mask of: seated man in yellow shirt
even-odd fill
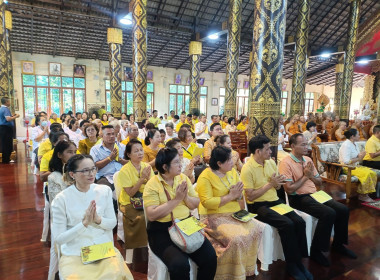
[[[132,139],[136,139],[142,143],[144,149],[145,145],[145,141],[142,139],[138,137],[139,133],[139,130],[137,126],[135,125],[130,125],[128,129],[128,137],[124,139],[121,143],[125,145],[127,145],[130,141]]]
[[[364,158],[363,159],[363,166],[366,166],[371,168],[380,169],[380,125],[376,125],[373,129],[373,133],[366,143],[365,148],[366,154]]]
[[[181,114],[180,116],[180,120],[176,126],[175,130],[178,134],[178,132],[182,126],[182,125],[186,123],[186,116],[185,114]]]
[[[208,163],[211,157],[211,153],[214,148],[216,147],[215,138],[220,135],[222,135],[224,134],[220,124],[219,122],[217,123],[213,123],[210,128],[211,135],[212,137],[204,143],[204,158],[206,162],[207,163]]]
[[[276,163],[271,158],[270,139],[263,135],[259,135],[252,138],[249,142],[249,148],[251,152],[251,156],[249,160],[243,167],[241,173],[241,178],[244,185],[246,199],[249,211],[258,215],[256,219],[275,227],[279,233],[287,266],[287,272],[296,279],[312,279],[310,272],[302,265],[302,257],[308,257],[308,252],[306,235],[305,230],[306,226],[304,220],[293,211],[286,214],[282,215],[271,209],[274,206],[286,203],[277,196],[277,189],[280,189],[284,181],[285,177],[278,174]]]
[[[153,114],[152,117],[149,118],[149,123],[151,123],[156,127],[154,128],[158,128],[158,125],[161,124],[161,121],[159,117],[158,116],[158,112],[157,110],[153,110]]]

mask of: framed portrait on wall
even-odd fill
[[[33,61],[21,61],[22,70],[22,74],[35,74],[35,62]]]
[[[133,75],[132,68],[130,67],[124,67],[124,80],[127,81],[132,81],[133,79]]]
[[[200,78],[200,86],[203,86],[205,81],[205,78]]]
[[[153,71],[147,71],[147,80],[152,81],[153,79]]]
[[[73,76],[76,77],[83,77],[81,78],[85,77],[86,73],[86,66],[84,65],[74,64],[73,69]]]
[[[61,63],[56,63],[52,62],[54,63],[49,63],[49,75],[54,76],[61,76]]]
[[[211,105],[214,106],[218,106],[218,98],[212,98]]]
[[[175,79],[175,84],[181,84],[181,74],[176,74]]]

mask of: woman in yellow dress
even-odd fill
[[[108,117],[108,115],[107,114],[103,114],[101,120],[102,125],[105,126],[109,124]]]
[[[248,120],[247,116],[243,116],[245,115],[241,116],[240,121],[237,127],[235,128],[239,131],[243,131],[247,132],[248,128]]]
[[[351,171],[352,176],[356,176],[360,181],[360,185],[357,191],[359,194],[359,200],[367,202],[373,202],[374,200],[367,195],[376,191],[377,179],[377,173],[369,168],[368,167],[360,166],[359,164],[363,159],[366,153],[365,151],[359,152],[358,148],[355,143],[355,142],[360,140],[360,135],[357,129],[350,129],[344,132],[346,139],[342,144],[339,150],[339,161],[343,164],[349,165],[353,165],[357,168]],[[345,167],[343,172],[347,173],[347,169]]]
[[[147,135],[145,139],[144,155],[143,160],[143,161],[147,163],[152,167],[154,171],[156,171],[155,164],[155,162],[156,156],[159,150],[164,147],[161,143],[161,135],[159,131],[155,129],[151,129],[147,131]]]
[[[195,151],[196,148],[198,147],[196,143],[193,141],[194,139],[190,130],[185,127],[182,127],[178,132],[178,137],[180,140],[184,151],[183,156],[184,157],[188,159],[193,161],[195,165],[199,164],[201,160],[199,155],[194,157],[193,155]]]
[[[78,150],[79,153],[89,155],[90,153],[91,148],[97,143],[100,138],[99,137],[99,130],[95,123],[89,123],[85,125],[84,130],[84,134],[88,137],[84,139],[79,141]]]
[[[215,279],[227,279],[231,280],[244,279],[248,276],[254,275],[256,266],[257,255],[262,233],[262,226],[254,219],[245,223],[234,219],[232,215],[243,208],[243,184],[240,180],[238,173],[233,167],[233,162],[231,156],[231,150],[225,147],[219,146],[213,149],[209,164],[210,168],[205,169],[199,177],[197,183],[197,189],[200,200],[199,212],[201,217],[201,221],[207,225],[206,232],[208,238],[213,245],[218,257],[218,264]]]
[[[116,179],[116,185],[121,187],[121,191],[118,199],[119,203],[119,208],[123,215],[123,223],[126,249],[133,249],[142,247],[146,247],[147,243],[146,224],[143,209],[139,202],[142,201],[142,196],[145,185],[150,178],[154,176],[153,170],[149,164],[142,161],[144,156],[144,151],[141,142],[133,138],[126,146],[125,151],[125,158],[130,161],[122,167]]]
[[[217,142],[217,146],[223,146],[228,148],[231,149],[231,155],[233,163],[233,168],[237,170],[239,173],[241,170],[243,165],[240,159],[239,153],[238,152],[233,150],[232,147],[231,139],[230,139],[229,135],[220,135],[222,136],[217,136],[215,139],[216,144]]]

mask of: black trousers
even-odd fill
[[[306,234],[305,230],[306,226],[305,221],[293,211],[283,215],[281,215],[269,208],[282,203],[285,203],[281,199],[271,202],[256,202],[252,204],[248,204],[248,210],[253,213],[257,214],[256,219],[272,226],[276,228],[280,236],[286,262],[300,262],[302,257],[308,257],[308,252]]]
[[[2,162],[5,163],[9,163],[10,161],[10,157],[13,150],[13,132],[14,134],[13,128],[12,126],[2,125],[0,125],[0,132],[2,151]]]
[[[316,201],[308,194],[302,195],[289,195],[289,204],[294,208],[302,211],[318,219],[318,221],[311,246],[311,250],[317,250],[325,252],[329,250],[332,228],[334,225],[334,239],[333,243],[338,244],[336,245],[348,244],[348,232],[349,210],[345,205],[334,200],[327,201],[323,204]]]
[[[172,224],[172,222],[167,222],[163,223],[159,222],[148,222],[147,229],[149,245],[154,254],[156,254],[163,262],[167,266],[171,280],[190,280],[190,269],[189,258],[197,264],[198,267],[197,280],[213,280],[215,275],[217,264],[217,257],[213,247],[206,237],[202,246],[196,251],[190,254],[185,253],[174,244],[169,236],[168,229]]]
[[[363,162],[363,166],[370,167],[368,168],[380,169],[380,161],[370,161],[364,160]]]

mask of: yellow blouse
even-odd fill
[[[51,150],[52,150],[52,145],[50,141],[50,139],[47,139],[41,143],[38,150],[38,156],[42,156]]]
[[[176,126],[175,130],[178,134],[178,132],[184,123],[180,121],[179,122]]]
[[[193,155],[196,147],[197,147],[196,143],[192,142],[191,142],[189,146],[186,149],[182,144],[183,152],[183,157],[187,158],[187,159],[191,160],[193,159]]]
[[[121,190],[119,198],[119,204],[124,205],[129,205],[130,203],[130,197],[124,189],[124,188],[128,188],[132,187],[137,183],[140,178],[143,171],[146,167],[151,166],[147,163],[143,162],[141,162],[140,173],[138,173],[137,169],[134,167],[131,161],[130,161],[122,167],[116,179],[117,183],[117,185],[121,187]],[[142,184],[139,189],[139,192],[143,193],[144,191],[145,184]],[[153,170],[151,168],[151,174],[149,178],[153,178],[154,174]]]
[[[245,131],[247,129],[246,124],[245,126],[242,122],[238,124],[236,128],[238,131]]]
[[[49,166],[50,160],[51,160],[53,155],[54,149],[51,150],[44,154],[41,160],[40,167],[40,171],[43,172],[49,171]]]
[[[102,125],[105,126],[109,124],[109,121],[101,121]]]
[[[209,160],[211,157],[212,150],[216,147],[216,144],[214,140],[214,137],[211,137],[210,139],[205,142],[204,149],[204,157],[206,161],[210,161]]]
[[[128,137],[124,139],[121,143],[125,145],[127,145],[129,143],[130,139],[129,135]],[[145,144],[145,141],[140,138],[135,138],[142,143],[143,149],[146,145]]]
[[[221,197],[227,195],[229,192],[229,188],[234,185],[240,181],[239,176],[236,170],[234,169],[226,173],[226,175],[222,178],[218,177],[210,168],[206,168],[201,174],[198,179],[197,184],[197,191],[200,199],[199,212],[201,214],[233,213],[240,210],[240,206],[238,201],[231,201],[224,205],[220,207]]]
[[[144,156],[142,161],[145,162],[149,163],[150,162],[156,158],[158,151],[163,147],[159,146],[159,149],[155,150],[151,149],[150,146],[146,146],[143,148],[144,152]],[[154,166],[153,170],[156,171],[156,169]]]
[[[78,150],[79,153],[82,154],[89,155],[90,153],[91,148],[97,143],[100,138],[101,137],[98,137],[96,142],[91,142],[88,137],[84,139],[79,141]]]
[[[228,124],[228,123],[223,122],[225,121],[220,121],[220,124],[223,130],[225,129]]]
[[[148,181],[146,185],[143,193],[144,207],[154,206],[158,206],[167,202],[167,197],[165,193],[164,188],[168,191],[171,199],[174,199],[176,194],[176,189],[181,182],[186,181],[188,186],[188,195],[192,197],[198,197],[189,179],[186,175],[182,174],[179,175],[174,178],[173,186],[169,186],[161,176],[160,174],[154,176]],[[172,210],[174,218],[182,219],[187,218],[190,214],[190,210],[187,206],[183,200]],[[171,217],[170,212],[168,215],[156,221],[159,222],[167,222],[171,221]]]
[[[49,120],[51,124],[56,123],[60,123],[61,125],[62,121],[62,120],[58,118],[56,120],[52,119]]]
[[[234,166],[232,167],[238,171],[238,166],[242,166],[243,165],[240,159],[240,156],[238,152],[234,150],[232,150],[231,158],[232,158]]]

